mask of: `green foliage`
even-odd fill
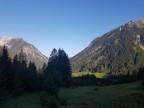
[[[4,46],[2,50],[2,54],[0,56],[0,101],[1,101],[5,99],[5,94],[7,89],[10,93],[12,91],[13,83],[13,74],[11,70],[11,58],[10,60],[9,56],[6,46]]]
[[[62,79],[62,86],[66,86],[66,87],[70,86],[71,80],[71,70],[70,61],[67,54],[66,54],[64,50],[59,49],[58,52],[58,57],[57,68],[61,75],[58,75],[62,77],[61,81]]]
[[[139,70],[138,76],[139,77],[137,78],[142,80],[141,83],[141,84],[144,89],[144,67],[141,67]]]
[[[58,101],[55,95],[48,95],[47,92],[42,92],[40,95],[40,104],[42,107],[43,108],[58,108]]]
[[[2,71],[1,69],[0,71],[0,104],[2,104],[6,99],[5,95],[6,93],[6,78],[3,72]]]
[[[57,50],[55,49],[54,48],[49,58],[48,64],[43,75],[44,84],[43,85],[44,91],[45,89],[48,93],[53,94],[57,94],[57,82],[56,84],[57,80],[57,76],[58,78],[57,74],[58,70],[57,72]]]
[[[13,91],[12,93],[14,97],[19,97],[17,96],[21,95],[24,90],[30,91],[34,91],[38,89],[38,79],[37,70],[35,64],[31,62],[29,64],[27,68],[27,65],[26,56],[21,49],[21,52],[17,55],[14,56],[13,63],[12,68],[13,66],[14,80]]]
[[[58,88],[54,82],[53,78],[51,74],[47,74],[47,77],[46,75],[43,83],[43,87],[45,91],[46,90],[50,95],[57,95],[58,93]]]
[[[96,87],[95,86],[94,91],[97,91],[99,89]]]
[[[68,104],[66,99],[62,98],[59,99],[60,106],[67,106],[67,104]]]
[[[40,100],[39,93],[37,92],[33,92],[31,93],[25,93],[22,95],[18,97],[13,97],[9,95],[6,97],[8,99],[2,104],[4,105],[0,105],[0,108],[42,108],[40,104]]]
[[[116,39],[114,42],[114,44],[117,44],[115,45],[119,44],[120,39]]]
[[[62,88],[64,89],[60,90],[60,96],[62,96],[66,99],[68,103],[67,108],[143,108],[144,106],[143,102],[144,100],[144,93],[141,88],[140,82],[135,82],[137,83],[132,83],[117,85],[102,87],[96,87],[92,86],[87,87],[87,86],[82,87],[78,87],[74,89],[68,89]],[[95,91],[94,88],[98,88],[99,89]]]
[[[0,104],[3,104],[4,101],[6,101],[6,96],[8,90],[9,94],[12,90],[13,88],[13,73],[11,69],[12,69],[11,66],[11,59],[9,57],[8,50],[7,52],[7,48],[8,47],[4,46],[0,55]]]
[[[20,63],[18,60],[18,56],[16,55],[15,55],[13,61],[13,65],[12,66],[13,70],[12,68],[14,75],[14,81],[12,82],[14,82],[12,94],[14,97],[17,97],[21,95],[24,88],[23,83],[21,78],[21,74]]]
[[[47,66],[46,63],[44,63],[42,68],[41,71],[42,75],[44,73]]]
[[[27,90],[32,91],[37,90],[38,86],[38,81],[37,70],[35,64],[35,63],[30,62],[27,70],[26,75],[27,80],[26,87]]]
[[[44,84],[44,89],[49,92],[52,93],[56,93],[58,87],[63,86],[67,87],[70,86],[71,80],[71,68],[69,59],[67,55],[64,51],[64,50],[59,49],[58,53],[56,49],[53,49],[53,50],[49,58],[48,64],[46,68],[45,69],[43,76]]]
[[[109,73],[112,75],[125,75],[129,72],[131,74],[133,74],[135,70],[137,70],[142,66],[144,65],[144,50],[143,52],[144,46],[144,40],[143,42],[144,37],[144,33],[143,28],[138,27],[134,25],[135,26],[130,27],[127,23],[126,25],[121,27],[121,31],[120,32],[119,28],[113,30],[94,40],[89,47],[88,47],[77,55],[72,58],[71,60],[73,71],[78,71],[83,72],[87,71],[96,72],[104,72]]]
[[[70,88],[61,88],[59,93],[59,97],[63,97],[63,99],[67,101],[67,105],[61,105],[60,107],[60,101],[54,96],[49,96],[46,91],[46,93],[41,92],[27,93],[26,94],[19,97],[20,98],[14,98],[10,97],[9,96],[7,101],[5,101],[4,106],[2,104],[0,107],[5,108],[42,108],[42,104],[44,104],[46,103],[44,102],[49,102],[53,100],[53,104],[54,103],[58,104],[58,107],[63,108],[143,108],[144,106],[143,102],[144,100],[144,93],[141,87],[141,83],[140,82],[136,82],[134,83],[130,83],[118,85],[115,85],[103,87],[90,86],[78,87],[74,89]],[[95,92],[94,88],[98,88],[100,90],[96,90]],[[46,104],[48,107],[46,108],[50,108],[49,107],[49,104]]]
[[[143,89],[144,87],[144,79],[143,77],[142,83]]]
[[[27,73],[27,65],[26,56],[23,51],[22,49],[18,55],[18,59],[19,63],[18,67],[19,65],[19,70],[18,70],[20,74],[19,75],[18,77],[22,80],[22,85],[24,89],[26,89],[27,83],[27,76],[28,78]]]
[[[72,73],[72,77],[79,77],[87,75],[93,75],[97,78],[104,78],[108,77],[108,73],[102,72],[98,72],[94,73],[89,71],[85,71],[83,72],[74,72]]]

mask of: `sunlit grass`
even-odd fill
[[[94,73],[87,71],[83,72],[74,72],[72,73],[72,77],[80,77],[86,75],[93,75],[97,77],[98,78],[104,78],[108,76],[108,74],[107,73],[103,73],[99,72]]]

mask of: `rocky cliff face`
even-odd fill
[[[35,62],[35,63],[38,68],[41,67],[42,67],[43,63],[47,63],[48,62],[48,58],[41,53],[35,46],[25,41],[21,38],[17,38],[5,37],[0,37],[0,46],[2,46],[6,45],[8,48],[9,53],[13,56],[17,54],[18,54],[22,49],[23,51],[26,55],[27,60],[28,62],[30,61]]]

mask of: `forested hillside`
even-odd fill
[[[73,70],[74,71],[84,72],[82,71],[100,72],[109,73],[115,75],[135,74],[138,72],[138,69],[144,66],[144,18],[141,19],[133,22],[131,21],[107,33],[99,37],[92,41],[90,45],[71,59],[71,62]]]

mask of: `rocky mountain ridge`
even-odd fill
[[[36,66],[38,67],[42,67],[43,63],[47,63],[48,62],[48,58],[41,53],[35,46],[27,42],[21,38],[17,37],[16,38],[8,37],[0,37],[0,46],[2,46],[6,45],[10,54],[12,55],[12,57],[17,54],[22,50],[23,50],[23,51],[26,55],[27,60],[28,62],[30,61],[35,62]]]
[[[144,18],[142,18],[136,21],[131,21],[117,28],[112,30],[107,33],[103,34],[102,36],[98,37],[91,42],[88,47],[73,57],[71,58],[71,62],[73,70],[76,71],[83,71],[102,72],[106,72],[116,74],[124,74],[128,72],[132,73],[142,66],[144,66],[144,62],[143,64],[142,60],[144,61],[144,36]]]

